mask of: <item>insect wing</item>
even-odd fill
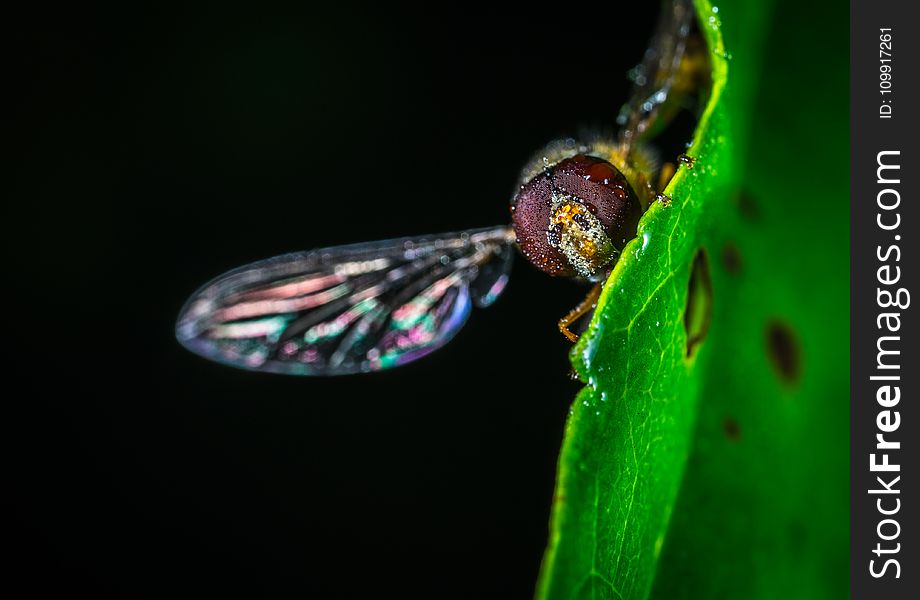
[[[662,12],[652,41],[646,52],[642,62],[631,71],[630,75],[635,85],[629,101],[623,106],[617,120],[621,127],[621,143],[627,148],[640,138],[655,118],[659,109],[666,101],[680,70],[695,13],[690,0],[671,0],[663,3]]]
[[[487,307],[501,292],[507,279],[512,251],[513,232],[504,226],[417,238],[406,238],[293,253],[253,263],[221,275],[198,290],[181,311],[176,328],[177,338],[185,347],[206,358],[245,369],[301,375],[341,375],[385,369],[414,361],[446,343],[466,321],[472,302]]]

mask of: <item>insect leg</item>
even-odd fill
[[[558,326],[560,331],[569,341],[575,343],[578,339],[578,335],[569,330],[569,327],[583,316],[595,308],[602,289],[602,283],[595,284],[584,299],[558,322]]]

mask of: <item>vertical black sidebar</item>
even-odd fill
[[[920,588],[917,519],[916,469],[920,432],[917,409],[920,369],[917,359],[917,312],[911,294],[917,290],[918,194],[918,113],[920,106],[916,79],[920,69],[920,28],[914,3],[889,0],[852,0],[851,5],[851,592],[852,598],[915,599]]]

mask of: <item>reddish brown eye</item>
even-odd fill
[[[580,154],[561,161],[524,184],[512,200],[512,223],[520,248],[527,259],[543,271],[555,276],[581,276],[590,278],[602,267],[613,262],[616,252],[622,249],[635,235],[641,212],[640,203],[625,177],[615,166],[600,158]],[[586,234],[579,238],[580,245],[562,244],[566,226],[571,226],[574,232],[588,231],[588,222],[596,224],[600,230],[593,236]],[[615,250],[601,253],[595,246],[601,237]]]

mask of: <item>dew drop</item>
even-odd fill
[[[670,206],[673,200],[668,196],[659,192],[655,197],[655,201],[666,207]]]

